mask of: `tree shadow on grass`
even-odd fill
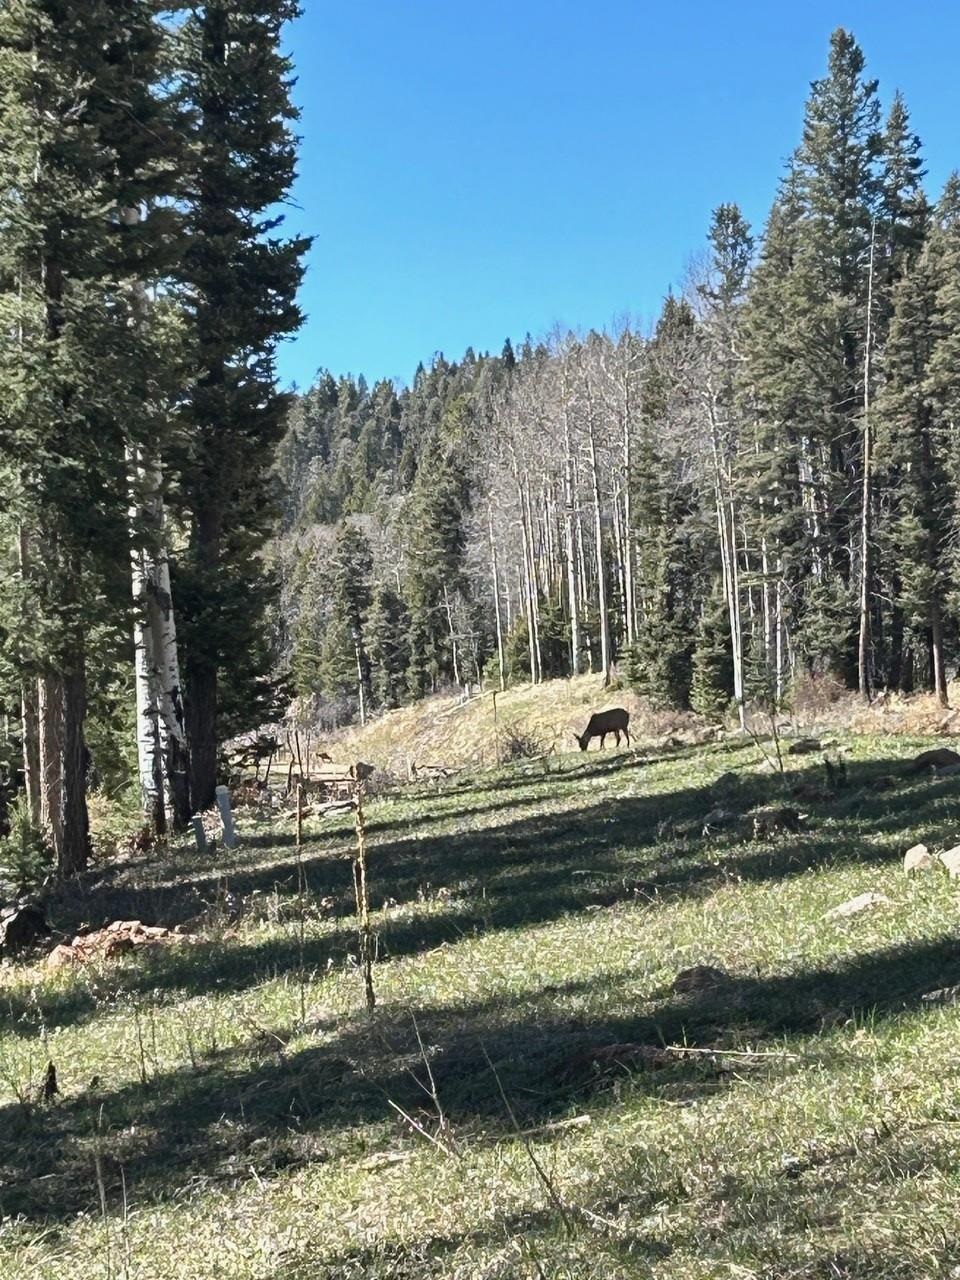
[[[664,902],[705,896],[723,882],[781,880],[839,862],[873,864],[898,855],[897,821],[906,832],[927,809],[914,796],[890,814],[890,796],[878,794],[863,800],[874,816],[834,816],[837,803],[822,805],[822,819],[810,834],[756,843],[730,834],[663,844],[659,829],[663,817],[695,827],[714,803],[709,784],[664,794],[610,798],[577,809],[537,814],[480,829],[377,841],[371,845],[369,861],[379,958],[385,960],[413,955],[468,936],[540,925],[568,914],[621,902]],[[351,849],[335,845],[327,831],[307,839],[301,864],[293,857],[251,866],[236,865],[224,882],[255,911],[277,905],[290,927],[258,938],[243,930],[231,939],[157,948],[109,970],[98,983],[75,981],[0,994],[0,1025],[20,1035],[37,1035],[42,1028],[81,1022],[95,1016],[105,988],[112,995],[196,995],[240,990],[303,965],[315,973],[341,963],[353,948]],[[92,918],[104,917],[123,893],[124,916],[171,925],[190,916],[210,893],[210,876],[187,877],[167,887],[104,889],[100,896],[90,893],[82,909]],[[310,937],[302,954],[294,921],[294,904],[302,865],[310,903],[329,898],[341,926]],[[737,805],[741,811],[772,799],[781,784],[775,776],[749,775],[738,788]],[[861,838],[872,821],[891,834],[886,851]],[[871,777],[872,761],[853,773],[853,782]],[[819,776],[813,768],[792,775],[793,780]],[[417,910],[424,898],[431,902],[430,911]]]
[[[228,1184],[292,1166],[354,1155],[358,1142],[393,1142],[396,1104],[428,1126],[433,1122],[418,1042],[428,1046],[435,1088],[450,1123],[466,1142],[511,1137],[515,1124],[504,1108],[502,1088],[521,1127],[541,1124],[585,1105],[604,1106],[611,1086],[609,1071],[631,1078],[631,1088],[654,1096],[695,1098],[738,1086],[710,1056],[678,1057],[663,1068],[632,1073],[637,1061],[619,1049],[601,1073],[596,1068],[599,1047],[630,1044],[719,1048],[808,1036],[857,1016],[882,1019],[918,1009],[930,988],[960,984],[960,942],[947,937],[889,948],[830,966],[762,978],[736,974],[719,986],[683,995],[669,991],[638,997],[636,973],[628,971],[457,1006],[432,1005],[416,1010],[416,1024],[403,1006],[384,1007],[373,1017],[317,1030],[325,1038],[297,1052],[277,1052],[286,1036],[258,1031],[246,1045],[197,1053],[194,1065],[149,1075],[146,1084],[104,1085],[45,1109],[10,1105],[0,1110],[0,1213],[50,1223],[96,1209],[92,1146],[96,1122],[111,1202],[117,1205],[123,1186],[131,1206],[180,1194],[184,1185]],[[765,1078],[804,1069],[803,1056],[759,1060],[751,1074]],[[816,1044],[806,1046],[819,1070],[836,1045],[816,1054]]]

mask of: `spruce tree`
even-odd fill
[[[937,311],[937,280],[931,256],[926,252],[899,282],[894,292],[894,311],[884,358],[885,385],[878,403],[878,455],[880,488],[884,496],[883,520],[879,532],[883,563],[890,566],[887,575],[895,592],[893,603],[904,619],[908,643],[920,644],[922,666],[930,666],[936,694],[944,704],[947,696],[944,663],[944,622],[946,595],[950,580],[948,550],[953,497],[942,451],[938,417],[926,386],[936,335]],[[895,683],[903,684],[907,667],[898,642],[891,664]]]
[[[164,360],[154,327],[140,323],[133,284],[155,275],[171,220],[156,200],[172,189],[172,140],[156,91],[162,35],[148,0],[72,5],[59,0],[20,0],[0,10],[0,302],[4,317],[0,380],[0,466],[9,508],[17,519],[21,570],[4,628],[23,680],[25,723],[34,715],[40,731],[39,752],[30,760],[30,732],[25,737],[26,769],[43,768],[42,805],[62,873],[82,869],[89,849],[86,791],[88,754],[84,738],[90,637],[98,629],[126,631],[129,604],[126,458],[157,425],[156,405],[148,399],[162,378]],[[39,702],[31,706],[33,677],[39,677]],[[141,211],[133,225],[129,210]]]
[[[218,739],[224,734],[222,685],[230,684],[235,705],[249,701],[248,724],[258,722],[264,690],[267,612],[275,592],[260,570],[259,552],[277,514],[271,466],[291,399],[276,386],[275,353],[279,339],[296,331],[302,320],[295,301],[307,240],[276,235],[281,221],[275,210],[288,193],[294,177],[296,141],[290,129],[298,114],[290,101],[291,65],[280,49],[282,27],[300,12],[293,0],[218,0],[189,7],[181,38],[181,84],[191,146],[184,201],[185,248],[178,269],[179,295],[189,323],[196,376],[183,417],[189,443],[181,462],[180,495],[188,532],[187,547],[175,564],[174,595],[180,612],[193,804],[200,809],[213,803]]]
[[[692,673],[690,693],[690,704],[693,710],[709,720],[721,721],[730,706],[734,693],[732,656],[727,606],[722,590],[715,589],[705,603],[700,618],[692,660]]]
[[[372,699],[375,706],[382,709],[390,709],[401,705],[406,693],[406,674],[409,658],[407,644],[409,621],[403,601],[394,589],[384,584],[375,590],[367,615],[365,630]]]

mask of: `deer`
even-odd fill
[[[616,745],[620,745],[621,732],[626,736],[627,745],[631,744],[628,730],[629,712],[622,708],[616,708],[592,714],[583,734],[574,734],[581,751],[586,751],[591,740],[595,737],[601,738],[600,749],[603,749],[606,736],[611,733],[615,734]]]

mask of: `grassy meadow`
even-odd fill
[[[83,967],[52,971],[39,960],[4,964],[0,974],[0,1268],[4,1280],[283,1280],[672,1277],[791,1278],[960,1276],[960,1030],[959,889],[940,866],[906,877],[901,854],[919,839],[940,850],[960,842],[960,777],[905,776],[903,762],[941,738],[848,734],[846,784],[828,795],[819,756],[789,757],[781,778],[751,741],[568,754],[465,772],[439,785],[401,787],[367,803],[377,1008],[366,1011],[353,906],[351,815],[307,819],[299,858],[292,819],[240,811],[241,846],[201,862],[185,844],[103,866],[50,913],[62,932],[119,918],[190,927],[184,939]],[[718,804],[740,815],[766,804],[790,802],[807,814],[807,830],[755,839],[748,819],[702,836],[703,817]],[[859,914],[827,919],[832,907],[871,890],[886,898]],[[722,971],[713,983],[673,984],[678,972],[702,964]],[[56,1065],[60,1094],[37,1101],[48,1060]]]

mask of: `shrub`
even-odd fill
[[[518,724],[505,726],[500,735],[500,761],[506,763],[538,757],[544,753],[545,747],[541,739],[532,731]]]
[[[26,795],[21,793],[10,806],[8,814],[9,833],[0,839],[0,877],[8,892],[21,897],[40,888],[52,869],[53,861],[52,852],[42,833],[32,820]]]

